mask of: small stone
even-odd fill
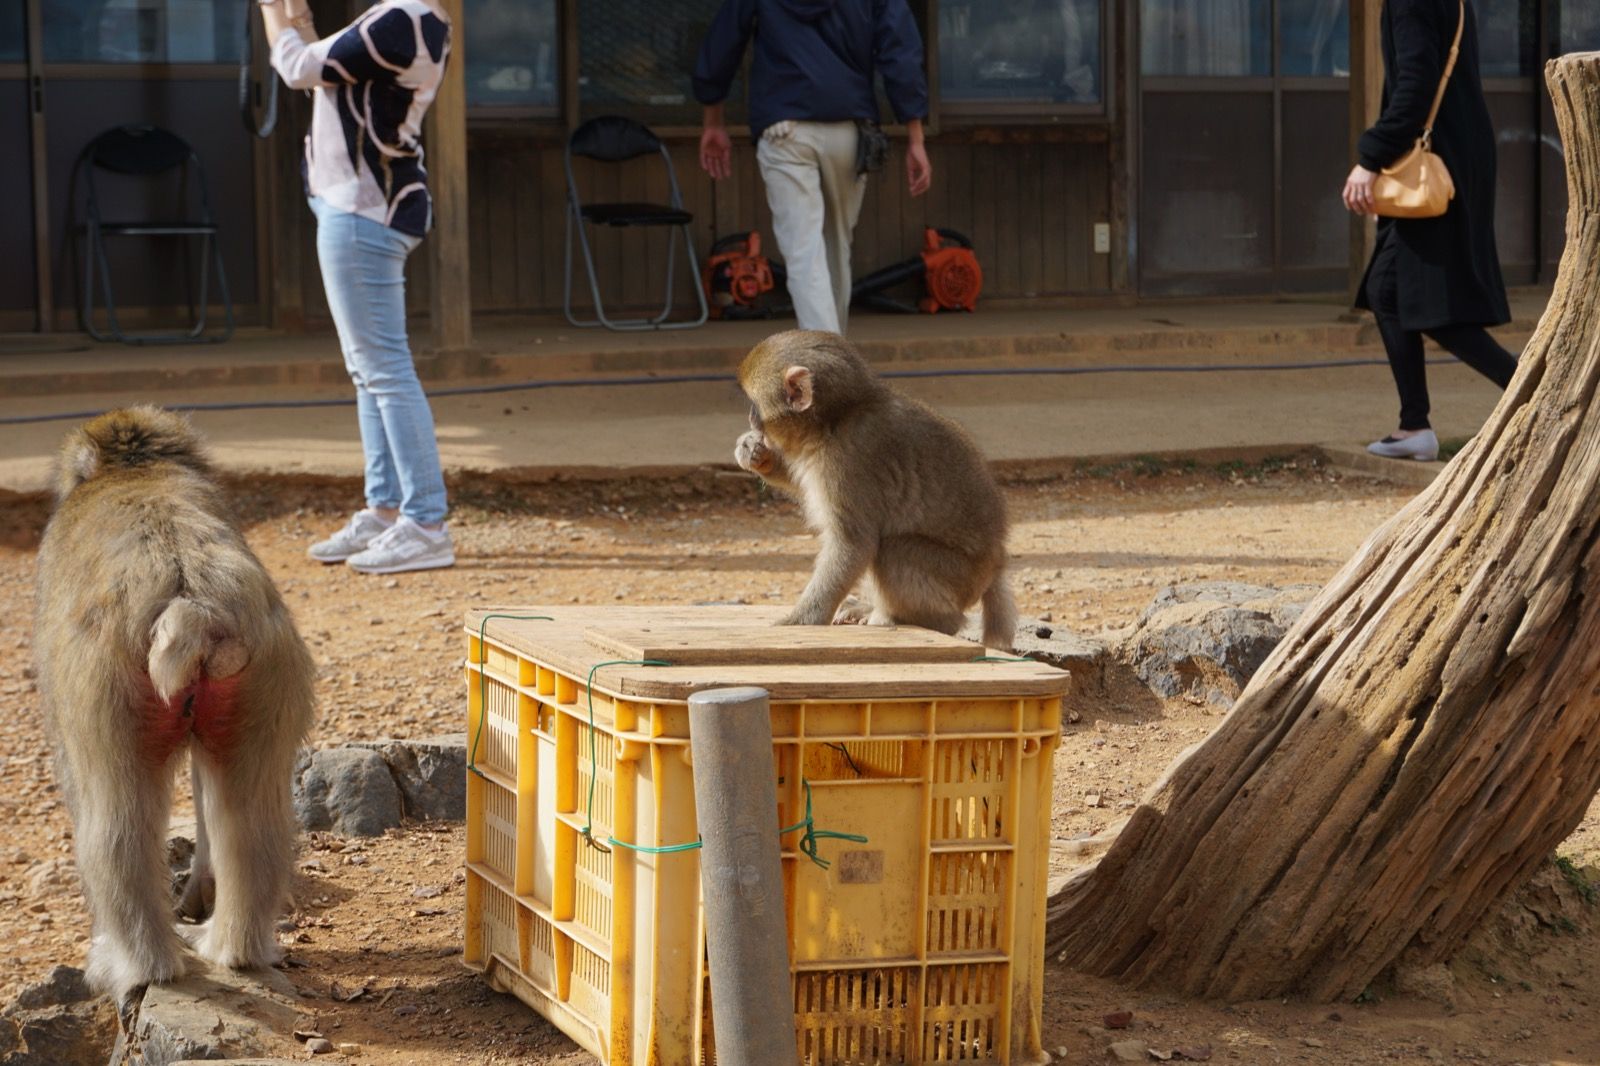
[[[1120,1010],[1105,1014],[1102,1019],[1105,1027],[1112,1030],[1127,1029],[1133,1021],[1133,1012],[1126,1010]]]
[[[1107,1049],[1107,1054],[1113,1061],[1122,1062],[1147,1062],[1149,1048],[1145,1042],[1140,1040],[1125,1040],[1112,1043]]]
[[[1058,1046],[1054,1052],[1056,1059],[1064,1061],[1066,1060],[1068,1053],[1068,1049],[1064,1046]]]
[[[412,890],[412,897],[419,899],[428,899],[435,898],[443,894],[446,890],[446,886],[440,885],[419,885]]]
[[[1312,1037],[1303,1037],[1300,1042],[1308,1048],[1326,1048],[1326,1043],[1319,1039]]]
[[[1086,793],[1084,799],[1085,806],[1091,808],[1100,808],[1102,801],[1102,796],[1098,793]]]
[[[1173,1051],[1175,1057],[1187,1061],[1201,1062],[1208,1061],[1212,1058],[1212,1048],[1208,1045],[1176,1046]]]
[[[403,1004],[393,1009],[392,1013],[398,1017],[407,1017],[416,1014],[418,1009],[415,1005],[407,1004]]]
[[[337,1050],[341,1055],[350,1056],[355,1056],[360,1054],[361,1050],[361,1045],[353,1042],[342,1042],[337,1045]]]
[[[1424,1057],[1432,1061],[1443,1061],[1446,1056],[1440,1049],[1434,1048],[1427,1048],[1422,1053]]]
[[[318,1037],[307,1040],[305,1045],[307,1050],[313,1055],[317,1055],[333,1053],[336,1049],[334,1043],[324,1038]]]

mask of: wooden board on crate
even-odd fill
[[[734,626],[664,620],[636,626],[589,627],[584,634],[589,644],[614,658],[664,660],[680,666],[810,664],[969,663],[984,652],[969,641],[916,627],[859,626]]]
[[[681,701],[706,688],[743,685],[764,687],[774,699],[941,699],[1062,696],[1070,684],[1066,671],[1031,661],[978,661],[989,654],[980,645],[910,627],[775,627],[782,610],[758,607],[533,607],[476,608],[466,614],[466,628],[476,636],[488,615],[544,615],[548,621],[490,617],[484,630],[490,640],[574,678],[585,679],[597,665],[614,660],[661,659],[667,666],[607,665],[595,671],[595,688],[627,699]]]

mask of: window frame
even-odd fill
[[[469,131],[508,133],[521,130],[536,138],[570,134],[582,122],[579,71],[578,0],[557,0],[557,34],[559,42],[558,102],[554,108],[529,108],[512,105],[468,105],[467,118]],[[915,10],[919,4],[925,12],[924,69],[929,88],[929,115],[923,124],[927,136],[938,133],[941,117],[938,71],[937,22],[939,0],[908,0]],[[651,130],[664,139],[698,138],[702,127],[696,123],[651,125]],[[884,123],[883,130],[891,137],[902,138],[908,135],[904,123]],[[748,124],[729,124],[727,130],[734,140],[750,138]],[[744,82],[748,86],[748,72],[752,60],[748,50],[744,60]],[[1109,84],[1109,71],[1103,63],[1102,77]],[[1099,0],[1105,9],[1113,6],[1109,0]],[[1020,121],[1035,121],[1024,116]],[[1105,112],[1102,104],[1097,113]],[[1102,51],[1108,46],[1102,41]]]
[[[575,88],[575,76],[569,85],[569,72],[575,73],[576,53],[568,54],[567,37],[576,37],[576,0],[556,0],[555,11],[556,103],[548,107],[508,104],[466,103],[466,118],[469,131],[477,129],[536,128],[547,132],[566,125],[565,100]],[[464,35],[461,54],[466,55]],[[573,28],[572,35],[567,32],[569,26]]]
[[[987,125],[1108,124],[1116,120],[1114,89],[1117,84],[1117,4],[1107,0],[1098,0],[1100,7],[1100,101],[1092,104],[995,100],[985,101],[951,101],[944,97],[942,83],[936,80],[939,72],[938,16],[940,0],[926,0],[930,10],[928,41],[924,43],[932,59],[930,74],[930,93],[933,98],[932,108],[942,122],[953,128]]]
[[[45,71],[52,76],[88,80],[106,77],[129,76],[142,79],[180,78],[194,76],[204,79],[217,75],[218,71],[227,70],[230,76],[237,77],[239,59],[178,60],[168,59],[140,59],[128,60],[106,59],[50,59],[44,54],[47,48],[41,27],[40,60]],[[252,3],[245,10],[245,18],[259,18]],[[101,74],[100,71],[119,72],[114,74]],[[178,73],[165,73],[169,67]]]

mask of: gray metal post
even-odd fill
[[[761,688],[745,687],[698,692],[689,697],[690,736],[698,827],[704,845],[700,853],[717,1061],[735,1066],[792,1066],[798,1062],[790,978],[768,693]]]

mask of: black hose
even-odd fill
[[[918,379],[1033,376],[1079,376],[1124,373],[1189,373],[1270,372],[1345,368],[1388,365],[1387,359],[1340,359],[1315,362],[1193,365],[1171,364],[1115,365],[1064,367],[965,367],[942,369],[906,369],[881,371],[878,376],[885,379]],[[444,388],[426,392],[429,398],[492,394],[549,389],[736,382],[733,373],[706,373],[672,375],[534,380],[524,382]],[[201,412],[338,407],[354,406],[357,400],[350,398],[226,402],[164,405],[170,410],[182,412]],[[0,426],[83,420],[105,413],[106,408],[50,414],[0,417]],[[1429,365],[1445,365],[1455,361],[1452,357],[1426,360]]]
[[[247,0],[248,9],[243,20],[243,52],[241,56],[238,80],[238,97],[241,119],[248,133],[260,139],[268,138],[275,128],[278,115],[279,81],[269,64],[264,78],[255,77],[255,27],[258,19],[257,4]],[[258,123],[256,109],[263,91],[265,95],[265,109]]]

